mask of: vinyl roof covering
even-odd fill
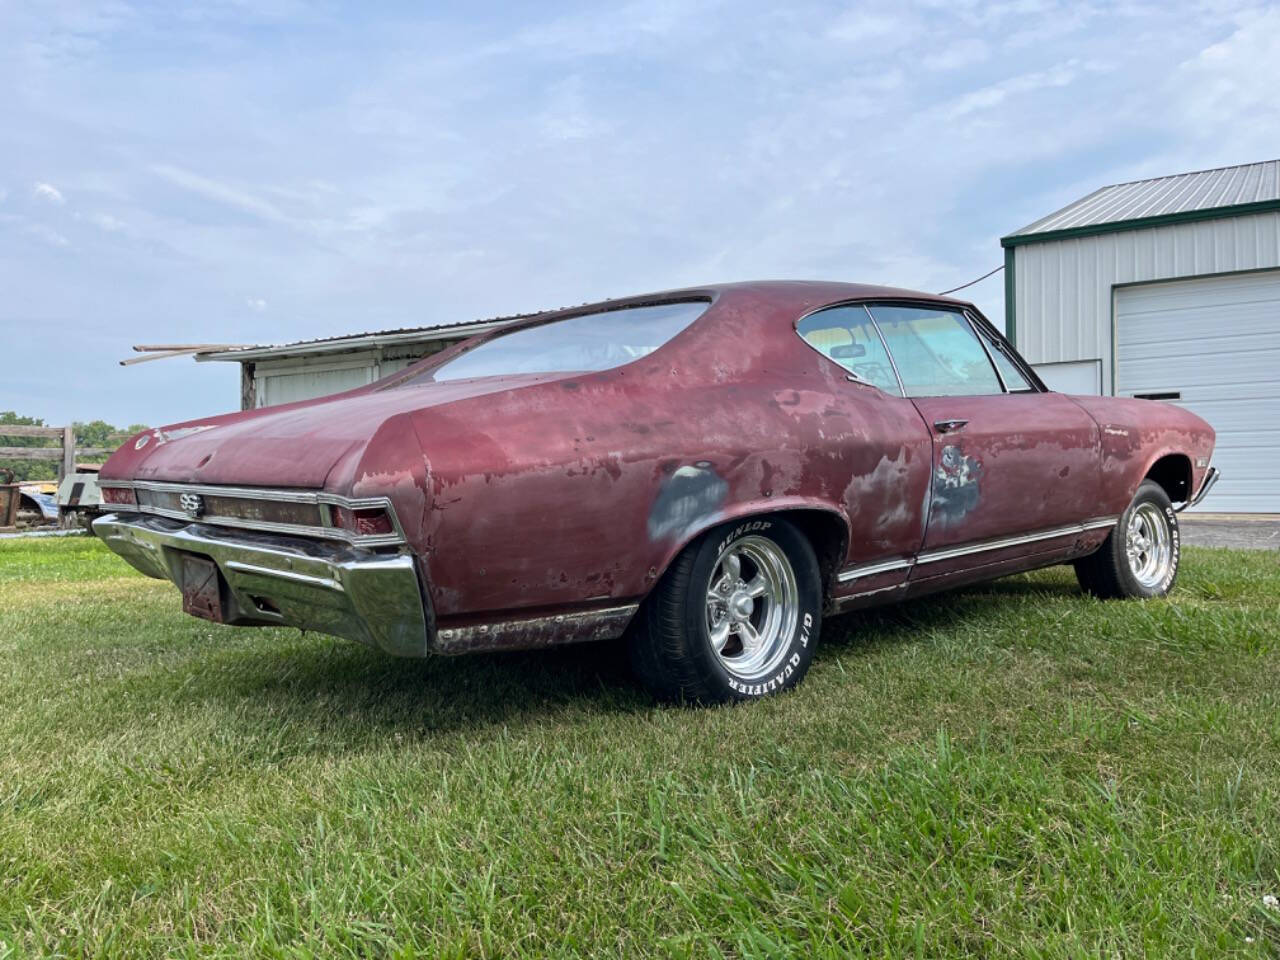
[[[1106,186],[1011,234],[1009,239],[1070,230],[1074,231],[1155,218],[1185,219],[1205,219],[1212,211],[1223,210],[1223,215],[1249,211],[1229,209],[1259,205],[1280,204],[1280,159],[1206,170]]]

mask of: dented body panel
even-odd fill
[[[434,382],[430,371],[501,331],[458,345],[384,381],[331,397],[202,420],[143,433],[120,449],[101,470],[102,483],[224,485],[286,491],[315,490],[357,505],[386,498],[402,536],[393,547],[378,547],[414,558],[429,632],[424,648],[448,652],[541,645],[617,635],[676,555],[702,532],[727,522],[788,513],[823,544],[831,608],[845,608],[1078,555],[1096,547],[1108,531],[1085,523],[1115,520],[1151,466],[1166,455],[1206,461],[1212,449],[1212,430],[1189,413],[1161,404],[1036,393],[907,399],[849,379],[841,367],[804,344],[795,331],[800,316],[832,303],[887,300],[953,305],[957,302],[899,290],[822,282],[726,285],[609,303],[609,309],[678,300],[706,300],[707,312],[659,349],[627,364],[598,372],[514,375]],[[598,306],[529,318],[514,328],[599,310]],[[1058,530],[1030,544],[1001,544],[1000,539]],[[967,420],[959,432],[942,434],[934,421]],[[1191,467],[1191,494],[1204,476],[1204,467]]]

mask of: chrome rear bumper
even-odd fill
[[[381,555],[340,544],[215,527],[152,516],[108,514],[93,521],[94,531],[111,549],[144,574],[182,585],[182,556],[194,554],[214,561],[227,587],[223,622],[234,624],[287,625],[351,639],[400,656],[425,656],[429,650],[429,620],[413,558],[403,554]]]

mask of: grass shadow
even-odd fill
[[[1017,598],[1040,598],[1050,600],[1081,598],[1081,590],[1073,583],[1059,583],[1031,580],[1018,576],[942,591],[938,593],[828,617],[823,623],[822,647],[855,650],[867,654],[880,647],[912,641],[919,633],[934,631],[961,621],[970,622],[981,619],[984,615],[997,613],[1003,604]]]
[[[540,651],[476,654],[463,657],[395,658],[350,642],[319,636],[295,637],[282,645],[257,644],[221,652],[215,669],[203,669],[184,677],[171,696],[216,702],[241,714],[281,717],[323,727],[332,747],[340,745],[344,728],[358,739],[372,729],[434,733],[585,714],[626,713],[652,709],[653,703],[631,678],[620,643],[593,643]]]
[[[324,749],[340,750],[343,745],[365,740],[371,731],[429,734],[594,715],[643,713],[658,708],[629,672],[622,642],[610,641],[542,650],[417,659],[399,659],[349,642],[321,636],[243,628],[237,641],[166,673],[148,673],[134,678],[143,703],[154,697],[180,702],[209,702],[231,710],[247,724],[288,720],[324,730]],[[830,618],[824,626],[818,664],[824,649],[869,653],[882,645],[913,642],[921,633],[980,616],[1014,596],[1072,595],[1078,591],[1065,585],[1012,580],[984,584]]]

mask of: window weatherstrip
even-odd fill
[[[866,303],[862,303],[863,307],[889,360],[899,386],[900,396],[905,399],[909,397],[905,390],[905,386],[893,356],[874,316]]]
[[[993,370],[1004,394],[1008,394],[1012,392],[1009,388],[998,365],[995,361],[991,351],[991,345],[987,343],[986,339],[977,327],[972,317],[966,309],[962,314],[971,331],[980,344],[988,360],[989,364]]]

